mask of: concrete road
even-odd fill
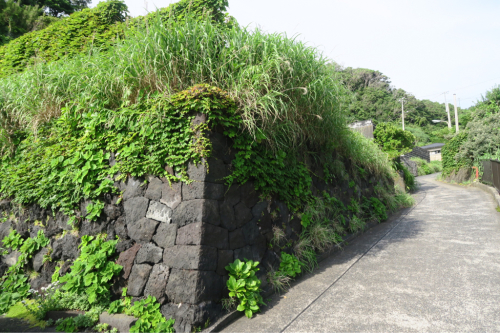
[[[495,209],[496,205],[490,195],[476,188],[444,184],[435,180],[436,175],[418,177],[420,188],[416,195],[417,204],[399,218],[371,229],[346,246],[343,251],[323,261],[318,270],[301,278],[288,293],[268,300],[268,305],[263,312],[250,320],[244,317],[225,328],[224,332],[446,332],[481,332],[500,331],[500,214]]]

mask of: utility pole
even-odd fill
[[[456,133],[460,132],[459,131],[459,125],[458,116],[457,103],[456,94],[453,94],[454,98],[454,105],[455,117]]]
[[[405,128],[405,124],[404,111],[404,105],[405,97],[403,97],[400,99],[402,106],[402,129],[404,132]]]
[[[448,104],[446,100],[446,94],[449,92],[445,92],[443,93],[445,101],[445,106],[447,114],[448,120],[448,127],[451,128],[451,120],[450,115],[449,108]]]

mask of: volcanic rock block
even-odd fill
[[[217,264],[217,248],[202,245],[198,246],[182,245],[176,245],[176,246],[167,248],[164,250],[163,259],[163,263],[169,267],[181,269],[194,269],[215,271]]]
[[[133,223],[127,223],[127,227],[129,236],[137,242],[141,243],[145,243],[149,242],[152,238],[157,226],[159,222],[147,218],[143,218]]]
[[[228,202],[224,201],[224,202],[220,204],[220,215],[221,225],[225,228],[230,231],[234,230],[237,226],[236,227],[236,222],[234,210],[233,206]]]
[[[124,202],[124,207],[126,218],[127,225],[135,222],[145,217],[148,209],[149,200],[143,197],[134,197]]]
[[[132,268],[131,273],[129,277],[128,284],[127,295],[132,296],[141,296],[143,292],[145,286],[148,280],[150,273],[152,269],[152,266],[145,264],[135,264]]]
[[[206,223],[199,222],[189,224],[181,228],[177,232],[176,245],[205,245],[215,247],[221,249],[228,249],[228,232],[226,229],[222,228]]]
[[[49,250],[47,248],[43,248],[34,256],[33,263],[33,267],[36,272],[39,272],[43,265],[43,256],[47,254]]]
[[[123,196],[123,200],[127,200],[134,197],[138,197],[143,196],[146,189],[145,185],[144,187],[144,182],[134,177],[129,177],[126,183],[125,190]]]
[[[155,220],[162,222],[169,223],[171,222],[172,212],[170,208],[163,204],[157,201],[151,201],[149,205],[149,207],[146,214],[146,217]]]
[[[140,243],[133,246],[125,251],[120,253],[119,257],[116,263],[119,265],[123,266],[122,276],[126,279],[128,278],[131,272],[134,261],[137,253],[141,247]]]
[[[222,199],[224,195],[224,185],[220,184],[205,182],[196,182],[196,181],[190,184],[184,184],[182,187],[182,194],[183,200],[203,199],[207,199],[218,200]]]
[[[52,242],[52,247],[53,251],[51,255],[51,260],[59,260],[76,259],[78,256],[78,246],[80,242],[79,238],[69,234],[68,234],[63,237]]]
[[[169,267],[165,265],[161,264],[154,265],[149,277],[149,278],[144,290],[144,296],[150,295],[155,297],[161,305],[166,301],[166,297],[165,290],[168,280],[169,276]]]
[[[218,250],[218,260],[216,273],[220,275],[228,275],[228,271],[224,268],[228,265],[234,261],[234,254],[232,250]]]
[[[204,301],[216,301],[220,299],[223,286],[222,277],[211,271],[198,271],[192,270],[172,269],[169,278],[166,289],[166,293],[169,300],[175,303],[186,303],[195,304]]]
[[[202,199],[197,199],[195,200],[183,201],[174,211],[172,217],[172,222],[177,224],[180,227],[192,223],[202,222],[206,222],[215,225],[220,225],[220,219],[218,206],[218,202],[214,200]]]
[[[144,196],[149,199],[158,201],[161,199],[162,193],[163,182],[157,178],[155,177],[151,177],[149,184]]]
[[[193,163],[189,163],[187,171],[189,179],[202,182],[207,182],[223,184],[224,180],[223,179],[226,175],[226,168],[224,162],[220,160],[213,158],[208,158],[205,164],[203,161],[197,165]]]
[[[151,264],[155,264],[161,261],[162,259],[163,250],[159,247],[158,247],[151,243],[146,243],[148,244],[143,245],[136,255],[136,263],[139,264],[147,263]]]
[[[171,247],[175,245],[176,238],[177,232],[177,224],[171,223],[173,224],[160,223],[152,240],[159,246],[163,248]]]
[[[240,202],[234,207],[235,215],[235,224],[237,228],[241,227],[242,226],[251,220],[253,217],[252,213],[250,208],[247,207],[244,203],[245,202]]]
[[[160,202],[166,205],[172,209],[175,209],[182,201],[182,182],[173,182],[170,184],[167,182],[162,185],[162,196]]]

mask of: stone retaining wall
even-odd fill
[[[235,185],[228,187],[222,180],[230,171],[233,155],[229,143],[223,135],[215,133],[211,135],[213,155],[205,164],[188,166],[187,174],[194,182],[190,184],[178,183],[169,184],[167,180],[151,176],[144,179],[130,178],[126,181],[114,184],[123,191],[122,201],[118,203],[119,196],[106,194],[104,211],[97,222],[81,220],[79,232],[71,231],[67,217],[60,213],[54,214],[35,205],[22,208],[15,207],[8,201],[0,202],[0,210],[15,214],[13,218],[0,224],[0,236],[2,240],[13,227],[24,237],[34,237],[41,228],[50,240],[52,262],[42,264],[43,256],[50,250],[45,248],[35,255],[30,265],[40,275],[30,282],[34,289],[48,284],[58,262],[64,261],[59,274],[67,273],[72,261],[78,257],[81,236],[106,232],[109,240],[119,236],[117,263],[124,267],[120,277],[113,281],[113,291],[116,298],[120,295],[122,287],[128,286],[127,294],[137,299],[151,295],[155,296],[162,305],[161,312],[167,318],[175,318],[175,328],[177,332],[191,331],[194,326],[202,326],[208,319],[213,320],[222,310],[220,301],[228,292],[225,286],[228,276],[224,267],[236,259],[251,259],[261,262],[259,274],[264,290],[270,289],[265,278],[268,268],[279,266],[280,251],[291,252],[291,248],[270,245],[273,237],[273,226],[278,226],[284,230],[288,240],[298,240],[302,227],[299,218],[291,213],[285,204],[275,198],[261,198],[250,181],[242,186]],[[313,172],[313,194],[320,196],[324,191],[340,199],[347,205],[352,197],[373,196],[373,187],[380,181],[371,175],[356,181],[355,187],[349,186],[348,179],[339,180],[336,184],[327,184],[322,178],[324,168],[310,164],[310,168]],[[16,260],[16,253],[9,253],[0,263],[0,274]],[[85,216],[87,202],[82,202],[80,216]],[[348,168],[350,162],[344,161]]]

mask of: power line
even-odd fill
[[[487,82],[496,80],[500,80],[500,78],[495,78],[497,79],[492,79],[484,81],[477,83],[462,87],[453,89],[450,90],[455,91],[463,89],[477,85]],[[422,99],[426,97],[429,97],[441,95],[443,93],[436,93],[434,94],[426,95],[419,98]]]

